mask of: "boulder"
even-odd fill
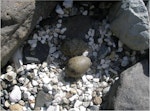
[[[108,16],[110,23],[110,27],[112,31],[116,36],[117,37],[127,46],[131,49],[134,50],[138,50],[138,51],[147,49],[149,48],[149,44],[150,34],[149,36],[150,27],[149,22],[150,24],[148,13],[148,11],[143,1],[144,0],[122,0],[121,2],[117,2],[112,5],[110,9],[109,16]]]
[[[1,15],[2,26],[1,31],[1,53],[1,63],[2,67],[8,62],[16,50],[23,42],[29,35],[37,23],[40,17],[44,18],[48,17],[51,12],[54,8],[56,4],[56,2],[47,2],[49,1],[42,2],[34,0],[28,1],[22,1],[14,0],[16,1],[8,0],[2,0],[1,5],[2,12]]]
[[[110,91],[106,97],[108,99],[108,103],[104,104],[106,105],[105,107],[106,109],[123,110],[149,110],[149,100],[150,102],[149,93],[149,71],[148,67],[149,67],[148,61],[147,59],[140,62],[138,63],[124,71],[120,74],[120,79],[111,87]]]

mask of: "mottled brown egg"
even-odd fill
[[[88,50],[88,46],[83,40],[78,38],[79,39],[76,38],[72,38],[74,39],[66,39],[61,46],[61,50],[64,55],[70,57],[78,56],[82,55],[82,53],[86,50]]]
[[[70,59],[69,60],[65,69],[66,76],[70,77],[77,78],[81,77],[89,68],[92,64],[91,60],[90,59],[90,58],[83,56],[77,56],[75,57],[74,57]]]

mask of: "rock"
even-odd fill
[[[90,104],[90,102],[83,102],[83,106],[86,107],[88,107]]]
[[[95,98],[94,96],[93,103],[96,105],[100,105],[102,102],[102,98],[100,96],[96,96]]]
[[[67,98],[63,98],[62,101],[62,103],[68,105],[69,104],[69,100]]]
[[[9,99],[11,102],[18,102],[21,98],[21,91],[19,87],[19,86],[16,85],[12,88],[14,89],[10,92]]]
[[[6,100],[4,106],[7,108],[9,108],[10,104],[9,101]]]
[[[46,111],[59,111],[59,106],[54,106],[50,105],[47,109]]]
[[[47,103],[45,102],[50,102],[52,99],[52,97],[48,94],[42,91],[39,91],[37,95],[35,104],[35,108],[38,107],[42,107]]]
[[[23,111],[23,107],[21,105],[17,104],[11,104],[9,108],[10,110],[11,111]]]
[[[77,100],[74,105],[75,108],[78,108],[81,104],[82,106],[82,101]]]
[[[149,80],[148,66],[148,61],[147,59],[138,63],[124,71],[120,74],[120,79],[117,80],[111,88],[110,91],[106,97],[107,99],[108,97],[108,102],[106,105],[106,109],[123,110],[149,110],[149,84],[148,86]]]
[[[71,8],[73,5],[73,0],[64,0],[63,5],[65,8]]]
[[[65,69],[66,74],[68,77],[72,77],[76,78],[80,77],[88,70],[91,65],[92,64],[90,59],[88,57],[82,56],[78,56],[71,58],[68,62],[67,67]]]
[[[1,36],[2,34],[1,43],[2,41],[1,48],[2,48],[1,52],[3,52],[1,56],[1,63],[2,67],[8,62],[17,49],[29,35],[37,23],[38,20],[41,15],[44,18],[48,17],[49,15],[52,11],[56,4],[56,2],[43,2],[34,0],[26,2],[22,1],[2,0],[2,13],[1,17],[2,23]],[[20,10],[22,10],[22,13],[20,13]]]
[[[82,55],[83,52],[88,49],[88,47],[86,43],[81,39],[73,38],[75,39],[68,39],[64,40],[63,44],[61,46],[61,50],[65,56],[73,57],[74,56],[78,56]]]
[[[11,82],[16,79],[17,74],[15,72],[11,71],[7,73],[6,73],[4,78],[9,81]]]
[[[41,42],[37,42],[37,45],[35,49],[31,51],[29,51],[30,49],[30,45],[29,44],[25,44],[23,48],[23,60],[24,64],[31,63],[44,63],[42,62],[46,61],[47,57],[49,53],[49,48],[48,44],[42,44]]]
[[[150,20],[149,18],[147,9],[145,5],[144,4],[143,0],[130,0],[126,1],[117,2],[115,5],[114,3],[110,9],[109,16],[109,18],[108,16],[110,23],[110,27],[112,31],[120,40],[123,43],[130,48],[134,50],[139,50],[137,51],[148,49],[149,45],[148,46],[149,42],[148,42],[150,38],[149,33],[149,24]],[[125,18],[127,19],[124,19]]]
[[[86,108],[84,106],[80,106],[79,109],[81,111],[86,111]]]
[[[93,105],[87,108],[91,110],[89,111],[99,111],[99,107],[95,105]]]
[[[103,43],[100,48],[98,52],[98,55],[100,59],[103,59],[109,52],[109,50],[107,46]]]
[[[65,14],[64,13],[64,12],[60,5],[57,5],[55,10],[56,12],[57,13],[61,15]]]
[[[63,34],[66,35],[67,38],[77,38],[84,39],[86,33],[88,32],[89,28],[91,28],[93,20],[88,16],[76,15],[78,16],[68,17],[70,18],[65,18],[63,19],[64,23],[63,21],[62,26],[67,28],[66,32]]]

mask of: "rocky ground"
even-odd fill
[[[121,78],[128,83],[128,82],[132,83],[133,81],[129,78],[135,78],[137,80],[135,76],[128,77],[126,80],[120,73],[140,61],[148,58],[148,50],[136,51],[131,50],[124,44],[111,32],[107,14],[110,4],[105,4],[103,8],[97,12],[97,8],[95,4],[81,3],[77,3],[73,5],[72,2],[64,2],[61,4],[57,4],[56,8],[52,14],[49,18],[45,19],[40,18],[34,30],[27,41],[19,48],[13,63],[9,64],[4,68],[2,70],[2,74],[0,78],[1,84],[1,107],[6,110],[10,109],[12,111],[16,110],[19,111],[28,111],[32,110],[47,111],[87,111],[107,109],[110,104],[111,99],[107,100],[106,98],[109,94],[109,98],[111,98],[110,90],[115,83]],[[75,51],[80,52],[79,55],[86,56],[91,59],[92,64],[85,74],[79,78],[75,79],[75,78],[66,77],[65,69],[68,61],[71,57],[67,56],[68,53],[75,53]],[[128,86],[121,85],[123,86],[120,88],[121,92],[116,100],[121,99],[121,95],[123,95],[130,91],[130,90],[125,91],[127,92],[121,91]],[[63,45],[62,43],[66,42],[69,38],[69,42],[66,49],[62,49]],[[125,100],[121,103],[116,101],[122,105],[115,105],[115,108],[121,108],[125,104]],[[74,38],[81,41],[69,44]],[[97,15],[101,10],[103,12],[101,16]],[[142,65],[137,65],[138,69],[142,69]],[[135,106],[133,109],[139,109],[143,107],[139,106],[139,108]],[[133,100],[136,99],[132,94]],[[137,95],[142,95],[141,93],[137,93]],[[149,95],[145,92],[146,97]],[[146,75],[148,72],[146,67],[146,69]],[[145,81],[145,77],[141,80]],[[86,46],[83,46],[85,42]],[[102,10],[104,7],[105,11]],[[138,91],[139,87],[136,88]],[[145,82],[145,87],[147,87]],[[72,50],[76,50],[72,52]],[[132,91],[136,92],[135,90]]]

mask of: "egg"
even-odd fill
[[[65,69],[66,76],[69,77],[78,78],[82,76],[90,67],[92,64],[91,60],[90,59],[90,58],[83,56],[76,56],[70,59],[69,60]]]

